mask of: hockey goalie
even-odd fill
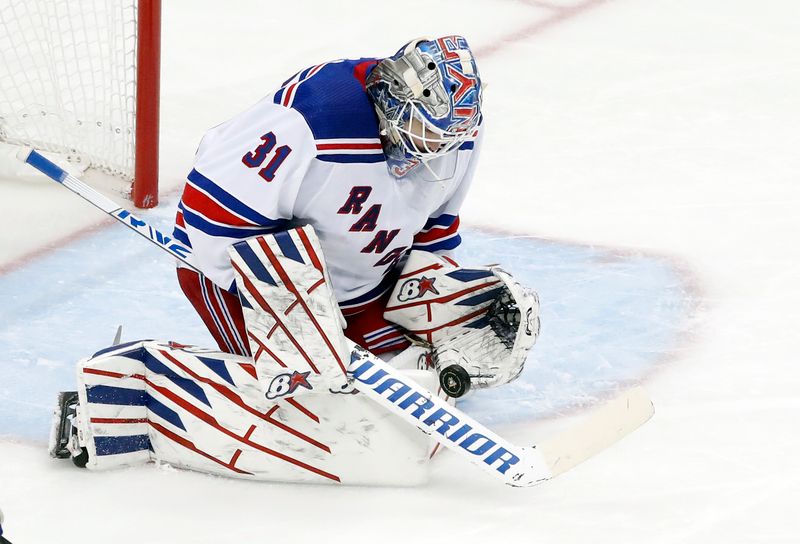
[[[179,206],[174,236],[193,252],[178,269],[179,284],[217,342],[219,350],[200,349],[171,342],[143,341],[111,346],[78,363],[78,392],[62,393],[51,441],[51,454],[96,471],[154,460],[207,473],[266,480],[410,485],[425,481],[433,446],[432,439],[362,393],[367,391],[396,405],[398,413],[428,424],[486,465],[503,473],[520,458],[474,425],[455,426],[458,418],[431,397],[451,400],[475,388],[498,387],[518,377],[539,331],[538,298],[498,267],[459,267],[449,254],[460,244],[458,212],[472,179],[482,138],[481,80],[472,54],[463,36],[412,40],[390,58],[334,61],[304,69],[255,106],[208,132],[201,142]],[[380,356],[404,377],[391,377],[375,356]]]
[[[97,471],[156,460],[176,466],[220,475],[276,481],[398,485],[425,483],[433,444],[428,437],[358,392],[361,384],[375,384],[381,372],[352,371],[352,362],[371,355],[344,336],[342,325],[346,324],[335,300],[320,244],[311,226],[251,238],[233,245],[229,251],[252,357],[149,340],[111,346],[78,363],[78,391],[62,394],[50,447],[53,457],[72,457],[75,463]],[[388,358],[391,365],[435,395],[439,390],[437,371],[457,368],[456,379],[480,388],[505,384],[518,375],[538,331],[537,299],[499,268],[461,268],[446,258],[423,252],[412,252],[390,295],[384,315],[415,344]],[[386,379],[374,391],[422,411],[430,401],[423,395],[413,396],[402,381]],[[496,453],[494,459],[502,468],[504,459]]]

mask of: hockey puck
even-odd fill
[[[441,370],[439,374],[439,380],[442,390],[449,396],[453,398],[458,398],[466,394],[470,389],[471,384],[470,377],[466,370],[459,365],[453,364]]]

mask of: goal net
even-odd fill
[[[137,206],[149,207],[157,203],[158,81],[158,25],[157,0],[4,0],[0,5],[0,141],[57,153],[83,168],[96,168],[132,183],[132,195]]]

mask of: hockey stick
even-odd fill
[[[653,414],[652,404],[640,387],[627,391],[591,415],[587,421],[536,446],[522,447],[512,444],[455,407],[448,404],[405,375],[363,349],[354,346],[348,372],[358,384],[358,389],[371,399],[508,485],[518,487],[535,485],[564,472],[627,435],[648,420]],[[35,151],[30,151],[21,159],[77,194],[188,265],[187,259],[191,250],[165,236],[142,220],[137,218]]]
[[[534,446],[522,447],[512,444],[458,409],[450,405],[386,363],[362,349],[355,347],[349,372],[356,381],[358,390],[430,436],[437,441],[510,486],[526,487],[538,484],[560,474],[593,456],[645,423],[654,413],[653,404],[641,387],[635,387],[625,392],[592,413],[586,421]]]
[[[143,220],[134,215],[63,169],[33,149],[24,149],[18,154],[18,158],[81,197],[138,234],[174,256],[187,266],[198,272],[195,266],[188,262],[188,257],[191,253],[191,249],[186,247],[177,241],[163,234]]]

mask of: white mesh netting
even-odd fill
[[[81,166],[97,168],[129,180],[133,180],[136,58],[136,0],[1,0],[0,5],[0,141],[63,154]]]

